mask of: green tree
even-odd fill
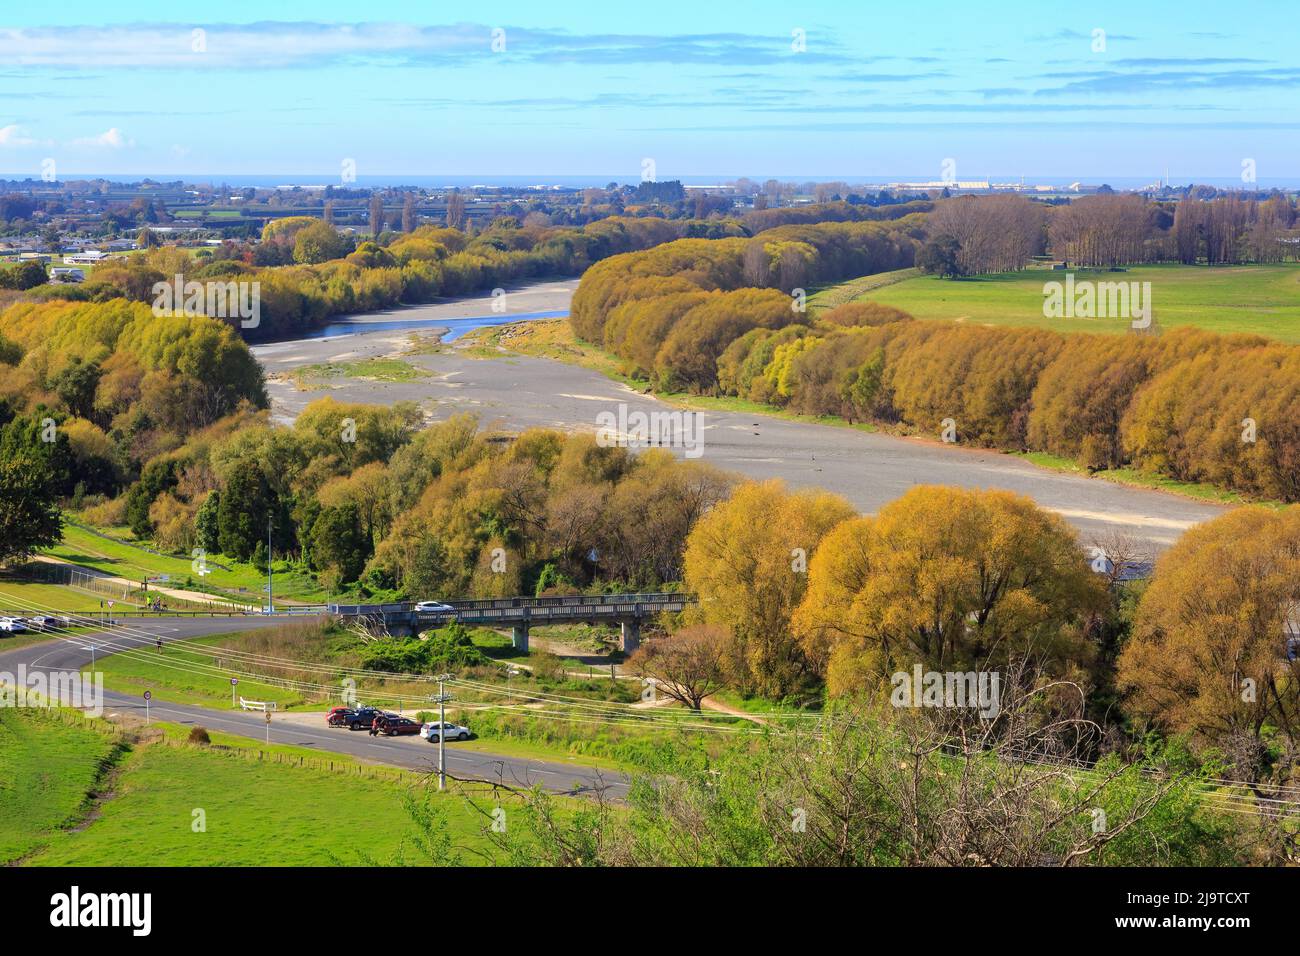
[[[310,553],[314,565],[321,569],[331,568],[338,572],[340,582],[345,583],[355,581],[360,577],[370,553],[370,538],[364,531],[357,505],[351,501],[335,507],[323,508],[312,526],[310,538]]]
[[[217,552],[220,546],[219,521],[219,511],[221,498],[220,491],[214,489],[206,498],[196,514],[195,527],[198,545],[206,551]]]
[[[37,456],[27,453],[0,452],[0,564],[25,558],[36,549],[54,545],[62,539],[62,519],[52,489],[47,463]]]
[[[959,277],[964,274],[960,262],[960,245],[954,237],[942,234],[928,241],[918,252],[916,258],[916,267],[924,273],[937,275],[942,278],[949,277]]]
[[[218,538],[221,552],[242,561],[250,560],[259,542],[265,537],[268,517],[273,503],[272,494],[259,468],[253,461],[240,461],[232,471],[218,505]]]

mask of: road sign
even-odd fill
[[[232,677],[230,680],[231,685],[233,686],[238,684],[239,682],[237,678]]]
[[[144,699],[147,701],[151,700],[152,695],[150,691],[146,690],[143,695]]]
[[[148,724],[150,719],[149,710],[151,697],[152,697],[151,691],[146,690],[143,695],[146,705],[146,724]]]

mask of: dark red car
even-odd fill
[[[382,715],[375,718],[374,729],[380,734],[388,736],[395,736],[418,735],[422,724],[409,718],[389,715]]]

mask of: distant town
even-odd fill
[[[881,206],[967,194],[1023,194],[1046,204],[1061,204],[1082,196],[1120,192],[1133,192],[1152,200],[1209,199],[1227,195],[1262,201],[1274,196],[1295,197],[1296,190],[1230,189],[1203,184],[1171,185],[1160,180],[1139,189],[1119,189],[1104,183],[1073,182],[1067,185],[1036,182],[951,179],[851,183],[843,181],[803,182],[741,178],[717,184],[689,185],[674,179],[583,188],[561,185],[437,187],[304,184],[245,186],[185,181],[79,179],[48,181],[30,178],[0,180],[0,262],[36,262],[46,267],[49,282],[84,282],[87,267],[153,244],[198,248],[230,241],[257,242],[268,222],[303,215],[324,219],[345,235],[377,235],[387,230],[408,232],[423,224],[440,224],[475,232],[506,216],[525,226],[579,226],[614,215],[680,219],[718,219],[759,210],[842,202],[856,206]]]

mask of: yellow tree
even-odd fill
[[[794,629],[809,658],[826,674],[832,695],[864,689],[916,664],[935,670],[975,670],[1028,656],[1058,670],[1089,656],[1082,632],[1105,598],[1102,577],[1091,572],[1073,531],[1060,517],[1038,508],[1030,499],[1006,492],[919,485],[876,515],[839,524],[822,542],[810,566],[808,590],[793,619]]]
[[[790,616],[804,594],[807,561],[830,528],[855,515],[854,507],[842,497],[818,490],[789,491],[780,480],[739,485],[730,498],[699,519],[687,540],[684,562],[686,583],[700,598],[697,614],[703,622],[723,626],[731,639],[729,662],[733,677],[744,689],[779,698],[799,689],[811,676],[808,663],[790,629]]]
[[[1229,745],[1259,739],[1269,726],[1279,727],[1293,737],[1300,728],[1300,674],[1296,664],[1286,661],[1286,637],[1294,636],[1300,602],[1300,511],[1275,512],[1261,508],[1241,508],[1188,531],[1161,559],[1139,606],[1132,637],[1119,658],[1118,685],[1129,693],[1128,708],[1169,731],[1193,733],[1208,741]]]

